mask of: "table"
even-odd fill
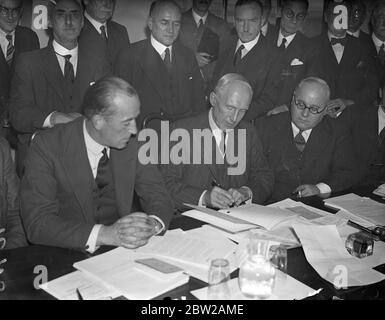
[[[34,282],[38,283],[41,279],[43,267],[48,271],[48,282],[73,271],[72,263],[91,257],[91,254],[73,250],[46,246],[34,245],[29,247],[0,251],[0,257],[8,260],[5,266],[5,271],[0,277],[0,281],[4,281],[5,287],[2,291],[0,283],[0,300],[48,300],[55,299],[42,290],[34,289]],[[307,285],[315,289],[323,288],[321,293],[308,299],[331,299],[335,297],[343,299],[385,299],[385,281],[373,285],[337,290],[328,282],[320,277],[307,261],[301,248],[288,249],[288,274]],[[203,282],[191,277],[188,283],[156,298],[159,299],[179,299],[184,296],[188,299],[196,299],[189,292],[207,285]],[[187,217],[180,216],[173,219],[170,229],[179,228],[187,230],[199,227],[204,223]],[[324,207],[321,197],[311,197],[300,200],[309,205],[326,211],[333,212],[331,209]],[[371,194],[372,188],[356,188],[345,192],[353,192],[362,196],[370,196],[374,199],[385,203],[382,199]],[[112,249],[112,247],[105,247],[94,254],[99,254]],[[385,264],[375,269],[385,274]],[[232,274],[232,278],[237,276],[237,271]]]

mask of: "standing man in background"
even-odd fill
[[[108,61],[112,69],[118,54],[123,47],[130,43],[128,33],[126,27],[112,20],[112,18],[117,0],[83,0],[85,8],[85,13],[84,26],[80,34],[79,41],[80,46],[86,45],[93,54],[103,54]]]

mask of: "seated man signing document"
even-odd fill
[[[102,245],[122,246],[128,248],[135,248],[146,244],[150,237],[164,230],[167,226],[173,213],[172,202],[166,190],[159,171],[155,165],[142,165],[138,159],[138,150],[139,144],[135,136],[137,132],[136,119],[140,111],[140,102],[136,91],[126,82],[118,78],[103,78],[88,89],[83,102],[83,110],[85,117],[81,117],[72,122],[37,134],[32,142],[26,163],[26,169],[21,188],[21,197],[22,217],[29,240],[33,243],[85,250],[92,252]],[[134,190],[138,196],[145,213],[131,213]]]

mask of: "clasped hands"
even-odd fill
[[[146,245],[151,237],[159,232],[158,224],[160,224],[155,218],[151,217],[144,213],[140,212],[136,212],[123,217],[110,226],[102,226],[99,232],[97,243],[98,246],[102,245],[121,246],[130,249],[134,249]]]
[[[238,206],[250,199],[249,191],[245,187],[237,188],[239,189],[232,188],[225,190],[219,187],[215,186],[209,191],[204,194],[203,201],[203,205],[218,209],[224,209],[228,208],[232,206]]]

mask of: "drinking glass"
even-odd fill
[[[230,290],[228,284],[230,277],[230,272],[229,261],[225,259],[216,259],[211,261],[208,278],[208,285],[209,283],[208,292],[208,299],[213,300],[230,300]]]

